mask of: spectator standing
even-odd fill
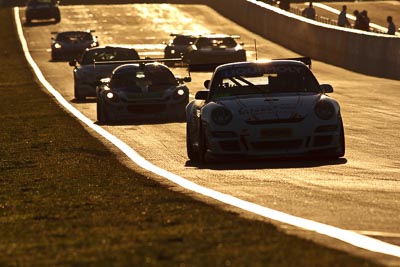
[[[368,16],[368,14],[366,10],[363,10],[360,14],[360,29],[365,30],[363,31],[368,31],[370,30],[369,23],[370,25],[370,20]]]
[[[361,16],[359,11],[358,10],[354,10],[353,13],[356,19],[355,18],[354,27],[356,29],[361,29],[360,24],[360,20]]]
[[[387,18],[388,26],[388,31],[387,33],[391,35],[395,35],[396,29],[395,24],[394,24],[392,16],[388,16]]]
[[[316,14],[316,12],[311,1],[309,2],[309,6],[302,11],[302,16],[306,17],[307,18],[315,20]]]
[[[347,27],[351,25],[347,18],[347,6],[345,5],[342,6],[342,11],[340,13],[338,17],[338,26],[345,27]]]

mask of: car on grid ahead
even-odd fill
[[[166,45],[164,49],[164,59],[179,58],[185,58],[186,54],[190,47],[195,41],[198,37],[198,34],[192,33],[183,33],[177,34],[174,33],[169,35],[174,38],[169,41]],[[167,65],[173,65],[173,62],[167,62]]]
[[[222,64],[226,63],[246,61],[247,59],[246,55],[246,51],[243,47],[243,43],[241,43],[235,41],[241,37],[237,35],[217,34],[206,34],[198,37],[196,40],[189,48],[184,59],[187,63],[192,65],[215,64]]]
[[[114,69],[110,78],[102,80],[102,84],[97,89],[97,119],[99,124],[116,123],[122,123],[134,121],[156,122],[165,121],[185,121],[185,108],[189,101],[189,90],[185,83],[191,81],[190,76],[182,78],[176,77],[167,66],[158,62],[151,62],[151,60],[143,60],[140,62],[122,65]]]
[[[100,46],[96,36],[92,35],[95,30],[79,31],[78,30],[74,31],[52,32],[51,43],[51,61],[70,60],[79,58],[85,49]]]
[[[29,0],[26,5],[25,14],[26,23],[30,24],[34,20],[48,20],[53,19],[57,23],[61,21],[61,15],[60,10],[58,5],[60,1],[52,0]]]
[[[76,100],[81,101],[85,100],[88,97],[96,97],[96,88],[102,78],[110,77],[113,70],[118,66],[126,63],[129,61],[134,61],[140,59],[138,52],[134,48],[116,45],[112,46],[107,46],[97,47],[85,50],[82,56],[79,60],[71,60],[70,65],[74,67],[73,71],[74,83],[74,96]]]
[[[308,58],[297,59],[288,59],[231,63],[218,66],[212,75],[211,79],[205,82],[206,89],[197,92],[193,101],[189,103],[186,109],[187,123],[187,152],[189,159],[196,161],[229,160],[239,158],[258,158],[285,157],[305,155],[322,155],[336,159],[345,155],[345,140],[343,124],[339,103],[326,94],[333,92],[333,87],[328,84],[320,84],[310,69],[312,61]]]

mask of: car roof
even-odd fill
[[[207,34],[201,35],[198,37],[203,38],[236,38],[234,39],[239,38],[241,37],[239,35],[235,35],[221,34],[211,33],[213,34]]]

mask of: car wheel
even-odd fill
[[[59,61],[60,59],[58,55],[56,53],[52,52],[51,59],[53,61]]]
[[[189,132],[190,132],[190,130],[188,125],[187,123],[186,130],[186,140],[187,154],[189,159],[193,161],[198,161],[200,160],[199,155],[200,154],[196,153],[193,147],[193,141],[192,137]]]
[[[54,18],[56,23],[59,23],[61,20],[61,16],[59,11],[57,11]]]
[[[77,100],[79,102],[85,101],[86,97],[80,93],[77,87],[75,85],[74,90],[74,94],[75,100]]]
[[[339,146],[337,150],[336,151],[336,157],[339,158],[344,156],[345,154],[345,140],[344,129],[342,119],[340,122],[341,131],[340,132],[340,137]]]
[[[200,128],[199,140],[198,157],[201,162],[206,163],[208,162],[208,159],[206,153],[207,148],[206,145],[207,144],[205,131],[204,130],[202,126]]]
[[[340,135],[338,147],[337,147],[334,149],[330,150],[323,154],[329,158],[340,158],[344,156],[345,154],[345,140],[344,129],[343,124],[341,119],[340,122]]]
[[[96,107],[97,111],[97,118],[98,124],[102,125],[107,123],[108,121],[108,120],[105,108],[103,106],[98,99]]]

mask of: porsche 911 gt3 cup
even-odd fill
[[[338,102],[326,95],[333,92],[332,86],[328,84],[320,84],[311,71],[301,60],[307,60],[307,58],[292,60],[277,60],[233,63],[222,65],[216,68],[210,80],[205,82],[207,90],[197,92],[194,101],[190,102],[186,109],[187,119],[187,154],[190,159],[206,161],[214,159],[230,159],[246,157],[258,158],[281,157],[315,154],[336,158],[344,156],[345,152],[345,140],[342,119]]]
[[[133,121],[147,121],[151,120],[156,121],[185,121],[185,108],[189,100],[189,91],[184,82],[188,82],[192,79],[190,77],[180,78],[175,77],[167,66],[157,62],[148,62],[151,60],[142,60],[136,63],[122,65],[116,68],[112,73],[111,78],[102,80],[103,84],[97,88],[97,119],[100,124]]]
[[[52,61],[78,59],[85,50],[85,49],[99,46],[99,41],[98,43],[97,37],[92,35],[93,30],[89,30],[87,31],[72,31],[56,32],[52,32],[53,36],[51,38],[51,55]]]
[[[70,65],[74,67],[73,73],[74,79],[74,95],[76,100],[80,101],[85,100],[86,97],[96,97],[96,87],[100,80],[100,79],[110,77],[113,70],[118,66],[126,63],[126,61],[133,60],[140,60],[139,56],[136,50],[132,48],[120,46],[106,46],[104,47],[98,47],[89,49],[84,52],[80,60],[76,61],[76,60],[70,62]]]
[[[188,63],[193,65],[210,64],[220,64],[243,61],[246,61],[246,50],[241,46],[243,45],[238,43],[234,40],[241,38],[237,35],[215,34],[208,34],[206,35],[202,35],[197,38],[193,45],[190,46],[188,51],[184,59]]]

